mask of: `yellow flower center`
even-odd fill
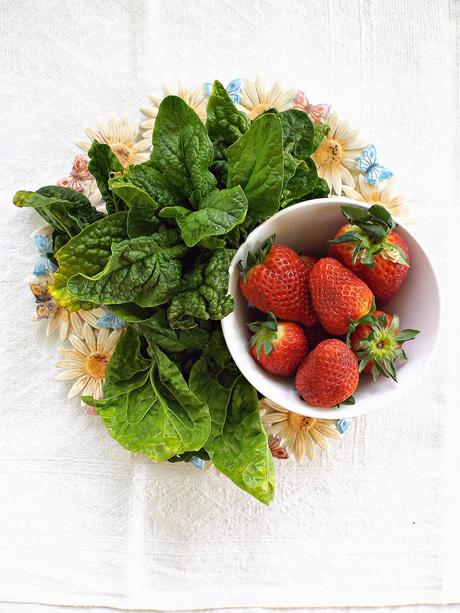
[[[134,151],[124,143],[116,143],[110,145],[113,152],[124,167],[128,166],[136,161]]]
[[[85,366],[87,372],[92,378],[97,379],[104,379],[106,367],[109,361],[109,356],[105,353],[100,352],[96,352],[88,355],[86,359]]]
[[[288,417],[288,422],[290,426],[293,430],[304,432],[308,432],[309,430],[313,429],[317,420],[314,418],[308,417],[291,412],[289,412]]]
[[[312,156],[318,167],[325,166],[334,167],[340,165],[343,157],[343,152],[342,145],[336,140],[326,138],[320,145]]]
[[[270,104],[266,102],[261,102],[255,106],[249,111],[248,116],[251,120],[253,120],[266,111],[274,107]]]

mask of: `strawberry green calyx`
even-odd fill
[[[359,260],[362,264],[371,268],[375,266],[374,258],[378,254],[393,262],[409,266],[405,253],[400,247],[389,240],[389,236],[395,229],[397,225],[386,208],[380,205],[372,205],[369,209],[356,205],[342,205],[341,209],[343,214],[351,225],[347,231],[335,239],[328,241],[332,244],[351,243],[355,245],[352,257],[353,265]]]
[[[408,359],[402,347],[403,343],[414,338],[420,331],[412,329],[399,330],[399,319],[397,315],[389,316],[383,312],[378,312],[373,315],[367,315],[351,324],[350,328],[355,332],[351,334],[351,346],[359,362],[359,373],[365,369],[371,373],[375,382],[380,375],[390,378],[397,382],[395,360],[402,361]],[[369,334],[362,337],[356,335],[359,324],[370,330]],[[350,341],[349,333],[346,340]]]
[[[272,235],[261,248],[254,252],[248,252],[245,266],[241,259],[238,266],[243,275],[243,278],[246,279],[247,274],[254,266],[263,262],[268,255],[274,243],[275,239],[275,235]]]
[[[273,341],[277,339],[278,327],[277,319],[273,313],[269,312],[267,321],[261,322],[255,322],[247,324],[249,329],[254,333],[251,337],[249,343],[250,348],[256,346],[257,357],[259,358],[263,347],[266,356],[268,356],[272,353],[273,347]]]

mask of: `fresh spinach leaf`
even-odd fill
[[[325,198],[329,196],[330,192],[330,188],[327,182],[323,178],[319,177],[315,187],[309,194],[308,200],[309,199]]]
[[[19,191],[15,195],[13,201],[16,206],[34,208],[50,225],[71,237],[76,235],[87,226],[104,217],[93,207],[88,199],[81,193],[68,188],[57,186],[45,186],[34,192]]]
[[[265,504],[269,504],[274,495],[274,462],[268,444],[267,435],[261,423],[257,392],[242,375],[237,379],[232,392],[230,402],[227,408],[226,417],[222,432],[205,446],[216,468],[232,480],[237,486],[246,491]]]
[[[123,202],[116,194],[112,193],[109,184],[110,178],[116,173],[121,173],[123,170],[123,166],[113,152],[109,145],[93,141],[88,153],[90,160],[88,166],[90,172],[96,180],[100,192],[106,204],[108,213],[111,214],[125,209]]]
[[[259,117],[245,134],[227,149],[228,161],[228,178],[227,187],[241,186],[248,200],[248,209],[247,218],[249,222],[268,218],[278,210],[283,183],[283,168],[284,164],[282,132],[280,119],[272,113],[268,113]]]
[[[233,389],[236,382],[239,376],[238,372],[232,371],[233,379],[228,382],[226,387],[217,380],[217,373],[213,371],[204,357],[200,357],[193,366],[190,373],[189,382],[191,390],[209,407],[211,422],[211,429],[208,439],[205,443],[205,448],[212,447],[215,439],[222,434]]]
[[[313,125],[307,114],[302,111],[294,109],[290,109],[277,114],[281,121],[283,134],[283,145],[286,152],[292,154],[295,158],[304,159],[310,155],[313,151],[314,131]]]
[[[314,132],[313,147],[312,152],[316,151],[316,150],[328,134],[330,130],[330,125],[323,123],[313,123]]]
[[[155,308],[143,308],[131,302],[126,303],[114,305],[114,304],[107,305],[109,310],[126,322],[133,323],[143,322],[151,318],[155,313]]]
[[[131,326],[129,326],[120,338],[106,370],[104,388],[104,397],[108,398],[123,394],[143,385],[146,381],[148,376],[148,372],[151,366],[151,361],[142,356],[140,350],[140,342],[139,333]]]
[[[130,451],[142,453],[156,461],[164,461],[175,455],[202,448],[209,435],[210,427],[210,417],[208,407],[190,389],[177,367],[159,348],[152,346],[152,355],[153,363],[148,376],[142,385],[126,392],[100,400],[88,398],[83,399],[96,408],[110,434],[117,442]]]
[[[299,165],[303,161],[286,152],[284,154],[284,167],[283,186],[283,190],[285,189],[290,179],[294,176]]]
[[[122,174],[109,179],[109,186],[111,191],[123,200],[128,207],[147,206],[156,210],[165,206],[170,206],[174,205],[176,201],[174,192],[170,189],[166,180],[160,172],[154,168],[144,164],[130,165]]]
[[[155,213],[155,208],[147,204],[142,206],[140,205],[134,206],[128,209],[127,227],[127,231],[129,238],[137,238],[143,236],[149,236],[158,231],[159,225],[159,221]]]
[[[301,160],[296,169],[294,174],[289,180],[283,192],[281,208],[283,208],[288,205],[304,200],[313,190],[317,184],[318,178],[316,167],[312,159],[307,157],[305,160]]]
[[[197,263],[193,269],[184,276],[181,292],[176,294],[170,302],[168,309],[168,320],[172,329],[186,329],[195,327],[199,319],[206,320],[210,319],[219,320],[230,313],[234,307],[234,298],[228,294],[228,281],[229,277],[228,269],[234,250],[222,249],[214,252],[207,261]]]
[[[50,287],[50,293],[59,305],[73,311],[83,308],[88,309],[94,308],[94,304],[90,302],[83,302],[71,294],[67,288],[67,281],[74,275],[79,273],[91,277],[103,270],[110,258],[112,245],[125,240],[127,236],[126,231],[127,212],[120,212],[113,215],[107,216],[87,227],[55,253],[59,268],[55,275],[54,285]]]
[[[224,248],[226,245],[226,240],[212,236],[210,237],[206,237],[202,239],[197,243],[197,247],[200,247],[204,249],[213,250]]]
[[[198,327],[187,330],[173,330],[169,325],[167,318],[166,311],[162,309],[158,309],[156,313],[150,318],[144,322],[138,324],[137,327],[150,343],[154,343],[168,354],[174,352],[181,352],[190,349],[200,349],[207,344],[210,336],[208,331]]]
[[[200,202],[198,210],[193,212],[183,207],[166,207],[160,213],[160,217],[175,218],[180,229],[183,240],[187,246],[192,247],[206,237],[221,235],[225,234],[244,221],[248,205],[247,200],[240,186],[229,189],[212,191]]]
[[[267,436],[261,423],[256,390],[238,372],[230,371],[231,376],[225,386],[216,379],[216,374],[203,356],[193,366],[190,376],[190,387],[209,407],[211,418],[211,429],[209,437],[204,446],[217,469],[228,477],[239,487],[266,504],[272,500],[274,493],[274,471],[273,460],[268,445]]]
[[[208,102],[207,109],[207,118],[206,125],[209,136],[213,142],[221,142],[227,147],[232,144],[248,130],[251,122],[243,112],[239,111],[229,96],[225,88],[217,79],[214,83]]]
[[[89,275],[82,273],[74,275],[67,283],[67,289],[76,298],[99,304],[121,304],[131,301],[142,307],[154,307],[167,301],[179,287],[182,271],[181,257],[186,253],[186,247],[178,243],[178,236],[175,230],[160,229],[158,233],[149,236],[125,240],[112,246],[112,254],[103,270],[94,275]]]
[[[151,156],[151,164],[162,176],[166,181],[169,187],[180,197],[188,197],[193,191],[198,190],[202,197],[214,189],[216,184],[215,178],[208,168],[212,161],[213,155],[213,148],[205,127],[194,110],[189,107],[182,99],[176,96],[167,96],[160,105],[153,132],[153,150]]]

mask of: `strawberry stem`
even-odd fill
[[[248,273],[254,266],[263,262],[267,256],[271,249],[274,243],[276,237],[273,234],[263,245],[263,246],[254,252],[248,252],[245,265],[241,259],[238,266],[243,275],[243,278],[246,279]]]
[[[399,316],[393,315],[391,323],[387,314],[383,313],[376,316],[368,314],[351,324],[350,328],[353,332],[361,324],[370,326],[371,330],[367,337],[360,339],[358,345],[352,348],[359,362],[359,369],[361,373],[368,364],[372,364],[372,374],[374,381],[381,375],[390,378],[397,382],[395,362],[407,360],[407,356],[402,348],[403,343],[414,338],[420,331],[412,329],[399,330]],[[347,342],[349,343],[351,337],[347,333]]]
[[[355,245],[352,255],[352,263],[355,264],[358,260],[363,264],[371,268],[375,267],[375,256],[381,253],[383,257],[396,263],[400,263],[408,266],[406,255],[402,249],[387,239],[397,225],[386,208],[380,205],[372,205],[369,209],[356,205],[342,205],[341,209],[343,214],[351,225],[349,230],[335,239],[329,240],[330,244],[354,243]]]
[[[267,357],[273,352],[273,341],[277,339],[278,325],[275,315],[271,312],[267,313],[268,319],[263,322],[253,322],[247,324],[248,328],[254,333],[249,340],[250,349],[255,345],[257,356],[260,359],[262,347]]]

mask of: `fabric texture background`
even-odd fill
[[[260,74],[268,85],[280,76],[287,87],[301,87],[314,103],[328,102],[378,148],[380,159],[396,173],[399,188],[410,198],[417,233],[433,255],[445,304],[443,322],[456,313],[450,290],[455,278],[454,241],[449,242],[449,227],[458,223],[458,73],[457,34],[460,10],[458,1],[433,0],[251,0],[157,0],[41,0],[0,0],[1,125],[2,319],[0,367],[2,396],[0,418],[0,611],[57,611],[62,606],[157,610],[259,607],[290,608],[460,603],[458,501],[459,450],[456,442],[460,428],[454,384],[457,362],[445,358],[453,342],[444,323],[436,350],[417,386],[396,405],[384,407],[358,420],[328,455],[320,455],[314,464],[277,463],[277,492],[275,502],[267,509],[213,471],[201,472],[188,465],[158,465],[128,453],[110,439],[97,417],[88,416],[75,401],[66,400],[66,385],[55,381],[56,341],[45,338],[45,325],[29,320],[34,304],[26,281],[36,257],[29,234],[42,223],[34,212],[15,210],[10,201],[16,189],[35,189],[67,175],[84,128],[112,112],[136,117],[148,94],[179,79],[191,87],[217,77],[224,81]]]

